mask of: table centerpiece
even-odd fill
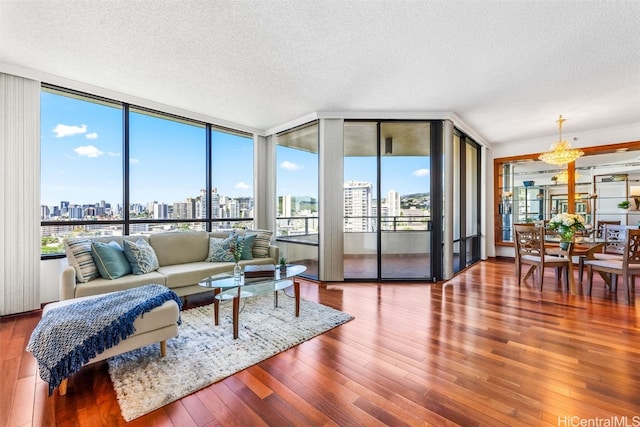
[[[566,250],[568,247],[568,243],[572,241],[576,232],[586,230],[584,217],[579,214],[560,213],[552,217],[549,222],[548,228],[557,232],[560,237],[561,243],[561,249]]]

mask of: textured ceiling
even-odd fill
[[[456,114],[489,144],[556,136],[556,116],[563,113],[567,137],[572,133],[640,123],[640,1],[413,1],[409,0],[363,1],[334,0],[186,1],[28,1],[0,1],[0,65],[35,70],[259,129],[269,129],[318,111],[411,112],[449,111]]]

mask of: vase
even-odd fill
[[[567,250],[569,247],[570,242],[566,241],[561,241],[560,244],[560,249],[563,250]]]
[[[234,282],[239,282],[241,281],[242,273],[242,267],[238,264],[240,263],[236,262],[234,268],[233,272]]]

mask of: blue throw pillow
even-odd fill
[[[112,241],[108,243],[98,242],[92,242],[91,246],[92,256],[102,277],[111,280],[119,278],[132,272],[130,264],[125,255],[123,250],[117,242]]]
[[[138,275],[145,274],[157,270],[159,267],[159,262],[153,249],[149,244],[149,243],[142,239],[138,239],[135,243],[127,240],[123,240],[124,248],[124,253],[130,264],[133,274]]]

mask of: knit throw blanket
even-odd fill
[[[34,355],[37,361],[41,378],[49,384],[49,396],[59,386],[63,379],[68,378],[90,360],[135,333],[133,325],[136,318],[173,299],[181,309],[181,301],[175,293],[162,285],[148,285],[132,289],[108,294],[95,298],[80,301],[48,311],[42,318],[32,333],[26,350]],[[178,324],[182,323],[179,317]]]

